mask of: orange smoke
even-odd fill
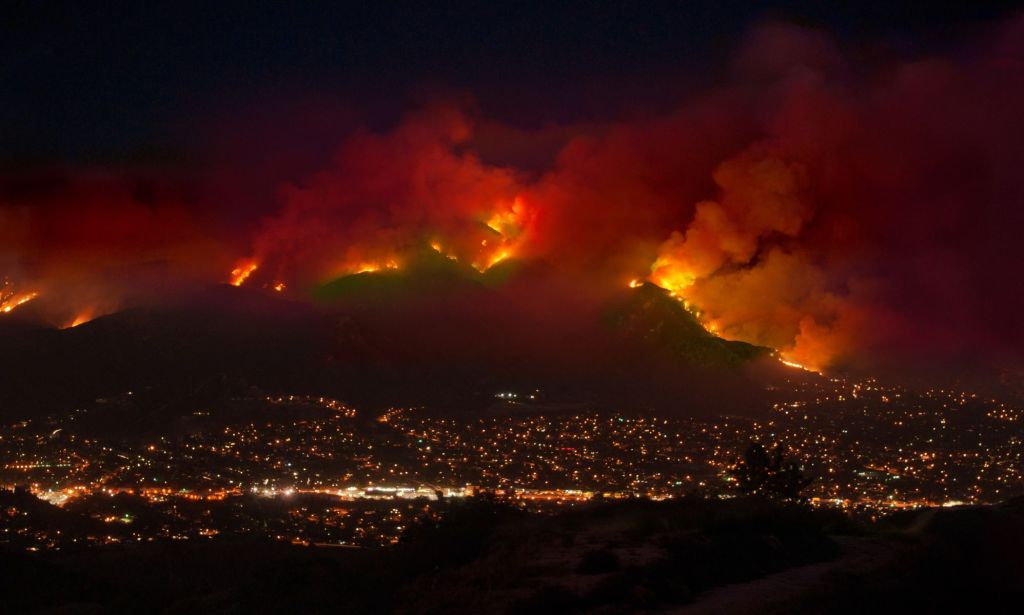
[[[720,193],[717,201],[700,201],[685,233],[675,232],[661,246],[648,279],[666,289],[686,303],[706,312],[706,327],[721,336],[791,351],[797,334],[792,319],[799,320],[806,306],[806,295],[818,286],[815,271],[804,263],[798,263],[804,270],[798,271],[793,257],[781,251],[763,251],[767,243],[798,236],[814,212],[806,195],[806,168],[801,164],[789,161],[776,145],[760,143],[719,165],[712,175]],[[779,298],[787,298],[782,286],[802,283],[808,286],[789,293],[790,302],[780,303]],[[818,356],[800,364],[820,366],[829,358]],[[781,267],[787,271],[777,279],[772,278]],[[773,297],[766,305],[765,297]]]
[[[727,265],[746,265],[757,253],[761,239],[773,234],[797,236],[813,211],[800,194],[806,182],[805,171],[801,165],[787,161],[769,146],[759,144],[737,157],[726,161],[715,170],[713,177],[720,191],[720,200],[699,202],[692,221],[684,234],[676,232],[663,244],[652,268],[651,279],[669,289],[681,294],[698,280],[712,275]]]

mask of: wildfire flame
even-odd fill
[[[10,313],[16,308],[34,299],[39,296],[39,292],[18,292],[14,290],[12,283],[8,279],[4,278],[0,284],[0,314]]]
[[[91,321],[94,317],[91,312],[86,312],[78,315],[70,322],[61,328],[67,329],[76,327]]]
[[[520,248],[524,240],[524,232],[530,221],[532,213],[520,196],[516,196],[511,203],[499,205],[489,218],[484,222],[484,226],[496,235],[481,240],[480,247],[472,263],[473,267],[482,273],[499,263],[511,258]]]
[[[776,353],[776,357],[780,363],[788,367],[818,374],[823,374],[824,367],[819,364],[814,363],[814,357],[805,357],[799,354],[796,349]],[[793,360],[798,357],[800,360]]]
[[[231,271],[229,279],[229,283],[233,286],[239,287],[250,277],[252,273],[258,269],[258,263],[250,261],[247,261]]]
[[[779,361],[786,366],[807,371],[816,373],[820,373],[819,371],[810,367],[803,365],[799,363],[788,360],[780,356]]]
[[[0,313],[10,313],[16,308],[38,297],[38,293],[32,292],[34,293],[21,294],[15,295],[8,299],[0,303]]]
[[[440,254],[453,261],[458,262],[458,258],[454,253],[445,251],[440,241],[435,240],[430,243],[431,249]]]
[[[401,267],[396,259],[390,259],[382,263],[380,262],[364,262],[352,267],[345,268],[346,273],[353,274],[372,273],[384,270],[397,270]]]
[[[482,272],[486,271],[495,265],[509,258],[511,253],[507,250],[503,250],[492,256],[489,260],[486,265],[479,269]]]
[[[510,207],[503,211],[497,211],[485,222],[486,226],[506,238],[518,234],[521,230],[525,209],[520,198],[516,197]]]
[[[692,304],[689,299],[685,296],[686,290],[694,284],[695,279],[692,275],[678,272],[667,266],[656,262],[652,269],[652,274],[646,278],[646,281],[667,291],[668,295],[681,303],[684,309],[694,316],[703,327],[710,333],[717,335],[719,327],[718,323],[703,319],[704,313]],[[644,284],[644,280],[637,278],[630,280],[628,287],[637,288]]]
[[[532,212],[518,196],[510,201],[496,204],[488,218],[478,220],[478,232],[484,235],[457,236],[435,235],[425,244],[433,251],[454,262],[466,263],[482,274],[494,266],[515,256],[525,240],[525,231],[531,219]],[[406,261],[416,258],[415,251],[381,245],[383,254],[393,254],[385,259],[367,260],[364,252],[362,256],[346,261],[331,272],[335,275],[345,275],[380,272],[389,269],[393,270],[402,268]]]
[[[677,266],[669,260],[663,257],[659,257],[652,266],[652,271],[648,280],[675,295],[683,296],[686,290],[693,286],[697,278],[695,274]]]

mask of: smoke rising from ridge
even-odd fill
[[[433,251],[482,271],[507,259],[544,261],[595,299],[635,278],[649,278],[690,302],[721,336],[776,347],[793,361],[817,367],[868,367],[923,359],[984,357],[1017,360],[1024,340],[1017,237],[1024,221],[1024,19],[1016,17],[940,57],[903,58],[842,49],[824,32],[774,22],[754,28],[736,54],[732,73],[716,88],[696,94],[662,114],[525,131],[498,128],[463,98],[448,99],[409,112],[392,128],[354,131],[320,167],[282,178],[272,214],[259,213],[244,229],[232,223],[247,204],[222,201],[171,182],[143,182],[125,173],[96,178],[74,171],[40,189],[14,177],[0,195],[0,272],[23,292],[38,292],[57,325],[82,311],[110,312],[153,280],[225,282],[240,262],[257,264],[246,284],[299,295],[341,274],[408,266]],[[554,160],[547,168],[516,168],[511,161]],[[500,134],[516,135],[503,162]],[[487,156],[474,149],[483,124]],[[531,155],[531,143],[545,154]]]

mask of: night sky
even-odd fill
[[[185,156],[190,139],[180,131],[211,114],[288,98],[311,97],[357,108],[366,122],[381,126],[393,121],[419,93],[437,88],[470,91],[488,117],[518,126],[608,118],[645,109],[662,110],[687,94],[720,81],[733,51],[747,31],[760,21],[776,18],[826,30],[845,44],[866,46],[864,60],[876,61],[891,53],[921,53],[948,45],[948,36],[1011,13],[1016,2],[821,3],[817,2],[581,3],[442,3],[437,6],[414,2],[374,3],[309,2],[299,9],[287,3],[258,2],[76,3],[5,2],[0,50],[0,154],[7,163],[136,161]]]
[[[546,263],[559,283],[521,283],[505,292],[538,297],[540,308],[572,319],[580,300],[600,300],[634,280],[655,282],[699,310],[704,327],[724,337],[776,348],[793,361],[820,369],[940,360],[1015,364],[1024,344],[1019,283],[1024,151],[1024,19],[1017,3],[583,3],[577,6],[513,3],[470,7],[416,3],[302,3],[103,3],[10,2],[2,10],[0,66],[0,308],[33,301],[32,317],[62,328],[194,285],[234,281],[275,292],[301,301],[330,279],[361,272],[412,268],[428,250],[483,272],[505,261]]]

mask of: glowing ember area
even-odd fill
[[[282,292],[285,290],[286,286],[283,282],[278,282],[273,286],[273,290],[277,292]]]
[[[458,262],[458,259],[456,255],[450,252],[446,252],[443,247],[443,246],[439,241],[435,240],[430,243],[430,246],[432,250],[444,256],[450,260]]]
[[[508,250],[504,250],[495,254],[483,265],[478,264],[474,264],[475,269],[476,268],[483,273],[495,265],[509,258],[510,254]]]
[[[361,263],[353,267],[344,267],[345,273],[352,274],[374,273],[386,270],[396,270],[400,269],[399,263],[395,259],[391,259],[384,262],[367,262]]]
[[[258,269],[258,264],[254,262],[246,262],[232,270],[229,279],[229,283],[233,286],[240,287],[250,277],[252,273]]]
[[[802,370],[816,373],[820,373],[820,371],[804,365],[802,364],[787,360],[784,358],[780,357],[779,361],[786,366]]]
[[[5,278],[0,285],[0,314],[10,313],[16,308],[38,297],[39,293],[35,292],[19,292],[15,290],[12,282]]]
[[[16,308],[38,297],[38,293],[32,292],[34,293],[20,294],[13,295],[9,298],[4,299],[0,304],[0,313],[10,313]]]

